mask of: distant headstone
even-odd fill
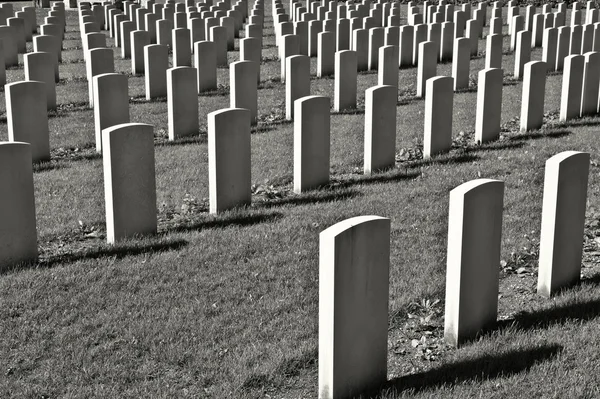
[[[470,61],[470,40],[467,38],[457,38],[455,41],[452,59],[453,60],[452,67],[452,76],[454,80],[454,91],[466,89],[469,87]],[[488,36],[488,40],[490,40],[491,36]]]
[[[542,53],[542,59],[547,65],[548,71],[552,71],[556,70],[557,45],[558,35],[558,30],[555,28],[549,28],[544,30],[543,38]]]
[[[258,63],[251,61],[241,61],[230,64],[230,108],[242,108],[250,110],[251,125],[257,125],[258,106],[257,83],[255,77],[257,73]]]
[[[25,81],[37,81],[45,83],[44,90],[46,94],[46,103],[48,111],[56,109],[56,90],[55,77],[53,65],[54,55],[50,53],[42,52],[34,52],[23,55],[24,61]]]
[[[398,53],[398,47],[395,46],[388,45],[380,47],[379,51],[378,72],[378,85],[390,85],[398,88],[398,70],[399,66],[398,62],[399,58]]]
[[[523,30],[517,33],[517,40],[515,50],[515,56],[514,77],[517,79],[522,79],[524,65],[531,60],[531,31]]]
[[[191,67],[191,52],[190,33],[189,29],[183,28],[177,28],[172,31],[172,38],[173,60],[173,67]]]
[[[151,44],[150,39],[150,34],[146,31],[136,30],[136,31],[131,32],[130,42],[131,40],[131,50],[132,72],[135,75],[142,75],[145,73],[144,64],[144,47],[145,47]]]
[[[197,89],[199,93],[217,89],[217,68],[215,48],[214,43],[209,41],[203,41],[195,43],[194,56],[194,65],[197,71],[197,75],[198,85]]]
[[[435,77],[437,73],[437,69],[438,49],[436,43],[429,41],[423,42],[419,45],[419,57],[417,75],[417,97],[422,97],[425,95],[426,81],[430,78]]]

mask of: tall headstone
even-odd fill
[[[582,89],[585,57],[581,55],[570,55],[565,58],[562,85],[560,115],[560,121],[566,121],[570,119],[578,117],[580,115],[580,111],[582,95]]]
[[[365,175],[369,175],[380,170],[393,167],[395,163],[396,133],[396,118],[397,86],[379,85],[365,90],[365,127],[364,150],[364,171]]]
[[[298,99],[294,102],[295,113],[294,134],[294,192],[301,193],[329,183],[330,155],[330,99],[326,97],[309,95]]]
[[[555,28],[549,28],[544,30],[543,39],[543,44],[542,61],[546,62],[548,71],[554,71],[556,68],[557,46],[558,34],[558,30]]]
[[[173,64],[173,67],[191,67],[191,52],[190,33],[189,29],[183,28],[177,28],[172,31]]]
[[[555,293],[562,288],[575,284],[580,280],[583,246],[583,239],[587,194],[590,154],[576,151],[565,151],[547,159],[545,173],[541,230],[538,284],[537,289],[539,294],[548,297]]]
[[[332,75],[334,72],[335,46],[335,37],[333,33],[329,32],[322,32],[318,34],[317,64],[317,76],[322,77]]]
[[[103,159],[106,217],[107,242],[111,244],[133,237],[157,234],[157,217],[154,142],[153,125],[134,123],[123,123],[104,129],[102,133],[103,149]]]
[[[425,95],[426,81],[430,78],[436,76],[437,72],[438,49],[436,43],[429,41],[423,42],[419,45],[419,56],[417,76],[417,97],[422,97]]]
[[[194,66],[197,72],[197,79],[198,85],[197,89],[199,93],[217,89],[217,66],[215,48],[214,43],[209,41],[203,41],[195,43],[194,56]]]
[[[498,68],[490,68],[479,71],[478,76],[478,82],[477,105],[476,116],[475,139],[477,143],[483,143],[497,139],[500,133],[501,119],[502,98],[503,70]]]
[[[391,226],[390,220],[376,216],[358,216],[332,226],[320,233],[319,254],[319,398],[326,399],[355,397],[381,386],[387,380],[387,363],[390,236]]]
[[[130,42],[131,40],[131,50],[132,72],[135,75],[142,75],[145,73],[144,64],[144,48],[152,43],[150,41],[150,34],[146,31],[136,30],[136,31],[131,32]]]
[[[350,50],[336,51],[335,58],[335,65],[334,98],[334,110],[338,112],[347,109],[352,109],[356,108],[357,102],[357,59],[356,52]]]
[[[198,110],[197,75],[195,68],[189,67],[174,67],[167,70],[167,90],[168,118],[169,140],[173,141],[178,138],[198,134],[199,130]]]
[[[250,110],[251,125],[257,125],[258,106],[257,83],[255,77],[257,73],[258,65],[252,61],[240,61],[230,64],[230,108],[242,108]]]
[[[49,161],[50,156],[49,133],[45,83],[37,81],[22,81],[5,85],[6,105],[6,111],[8,131],[8,140],[12,142],[22,142],[31,144],[31,160],[35,163]]]
[[[517,33],[517,39],[515,51],[515,56],[514,77],[517,79],[521,79],[523,75],[523,70],[526,63],[530,61],[531,57],[531,31],[523,30]]]
[[[23,262],[36,261],[38,254],[33,174],[32,165],[32,150],[30,144],[21,142],[0,142],[0,190],[3,194],[0,198],[0,218],[2,222],[2,229],[0,229],[0,272],[4,271],[11,267]]]
[[[169,65],[168,54],[168,46],[164,45],[155,44],[144,47],[145,81],[146,99],[149,100],[154,98],[165,97],[167,96],[167,70]]]
[[[45,83],[44,89],[46,96],[46,103],[48,111],[56,109],[56,87],[54,70],[53,66],[54,54],[43,52],[34,52],[23,55],[24,62],[25,81],[37,81]]]
[[[209,189],[210,213],[216,213],[241,206],[249,205],[251,201],[251,184],[250,111],[246,109],[223,109],[208,114],[208,144],[209,166]]]
[[[452,60],[453,60],[452,67],[452,76],[454,80],[454,91],[466,89],[469,87],[470,59],[470,40],[467,38],[455,38],[454,50]],[[488,41],[490,38],[492,36],[488,36]]]
[[[495,324],[497,319],[499,280],[499,270],[501,242],[504,185],[502,181],[487,179],[477,179],[462,184],[450,191],[445,312],[445,324],[444,333],[446,342],[457,347],[469,339],[475,338],[480,331]]]
[[[99,75],[93,77],[94,109],[96,148],[97,152],[102,152],[102,134],[103,130],[113,126],[130,122],[129,111],[128,80],[126,75],[114,73],[108,73]]]
[[[453,89],[454,83],[454,79],[450,77],[440,76],[428,79],[426,85],[423,154],[425,159],[437,154],[449,151],[451,147],[452,139]]]
[[[390,85],[398,88],[398,70],[399,66],[398,61],[399,58],[398,53],[398,47],[389,45],[380,47],[379,51],[378,72],[378,85]]]
[[[294,120],[294,102],[298,99],[310,95],[310,60],[308,56],[298,55],[287,57],[286,62],[286,120]]]
[[[520,130],[523,132],[538,129],[542,126],[543,122],[544,106],[545,90],[547,67],[545,62],[541,61],[532,61],[525,64],[524,69],[524,73],[522,95],[522,102],[520,122]]]

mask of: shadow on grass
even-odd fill
[[[568,130],[562,129],[549,129],[547,130],[538,130],[512,136],[510,136],[508,140],[518,142],[528,140],[535,140],[543,138],[559,138],[567,136],[571,134],[572,132]]]
[[[33,172],[36,173],[49,171],[62,169],[68,167],[65,163],[54,160],[38,163],[33,164]]]
[[[558,122],[554,125],[558,128],[563,127],[577,127],[596,126],[600,125],[600,118],[596,118],[589,116],[585,117],[576,119],[567,120],[569,121]]]
[[[194,144],[204,144],[208,142],[207,135],[206,131],[196,135],[184,137],[177,138],[176,140],[172,141],[169,140],[168,137],[156,137],[157,141],[155,143],[156,146],[161,146],[165,147],[170,146],[180,146]]]
[[[362,194],[358,191],[349,189],[328,189],[325,187],[319,190],[315,190],[299,194],[292,194],[282,198],[265,200],[255,203],[255,207],[266,208],[270,208],[288,205],[301,205],[314,204],[326,202],[334,202],[354,198]]]
[[[518,140],[513,140],[512,138],[509,140],[489,142],[475,146],[468,149],[471,151],[493,151],[498,150],[513,149],[522,148],[525,144],[525,138]]]
[[[408,96],[402,97],[397,100],[397,106],[409,105],[410,104],[417,102],[424,101],[424,97],[419,97],[415,95],[416,96]]]
[[[198,94],[199,97],[213,97],[228,96],[230,93],[230,88],[228,87],[219,87],[219,88],[211,90],[204,91]]]
[[[401,377],[388,381],[381,390],[396,392],[410,391],[417,392],[444,386],[454,386],[471,381],[475,382],[509,376],[526,371],[538,363],[553,359],[562,351],[563,347],[557,344],[550,344],[535,348],[509,351],[501,354],[488,354],[475,359],[446,364],[434,369],[424,372]]]
[[[370,175],[355,175],[349,178],[342,179],[332,182],[335,186],[333,187],[340,187],[344,188],[356,185],[367,184],[374,184],[392,182],[396,182],[404,180],[412,180],[419,177],[422,174],[418,171],[408,171],[403,168],[398,168],[394,167],[394,168],[382,171],[378,173]]]
[[[592,320],[600,317],[600,299],[592,299],[594,300],[583,301],[555,306],[545,309],[528,312],[522,312],[518,313],[511,319],[499,321],[496,329],[511,328],[518,330],[544,329],[557,324],[562,324],[568,321],[575,321],[579,322]],[[581,284],[592,284],[596,285],[600,284],[600,276],[595,276],[590,279],[581,280]]]
[[[96,259],[112,257],[119,259],[129,256],[133,256],[150,253],[177,250],[189,244],[186,240],[178,239],[151,243],[129,242],[114,245],[104,244],[99,247],[94,247],[75,252],[56,255],[52,255],[46,258],[41,258],[38,262],[26,264],[22,264],[12,269],[13,270],[28,268],[50,268],[59,264],[66,264],[88,259]]]
[[[460,163],[466,163],[475,161],[481,158],[469,152],[459,152],[461,153],[447,154],[442,154],[429,159],[421,159],[403,162],[401,164],[407,168],[412,168],[432,165],[435,164],[440,164],[442,165]]]
[[[331,114],[334,115],[360,115],[365,113],[365,109],[363,108],[347,108],[349,109],[345,109],[338,111],[331,109]]]
[[[215,228],[222,228],[232,226],[248,226],[263,223],[273,222],[282,218],[284,215],[278,212],[264,212],[242,213],[235,211],[233,213],[229,214],[213,216],[214,215],[208,215],[200,220],[195,220],[171,226],[168,226],[164,228],[163,232],[175,232],[196,231]]]

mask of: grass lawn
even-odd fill
[[[293,195],[293,124],[283,120],[285,87],[280,83],[270,1],[266,1],[263,59],[259,92],[259,123],[252,136],[253,203],[249,207],[213,216],[208,214],[206,114],[229,106],[229,69],[218,69],[219,90],[199,97],[200,135],[173,143],[167,142],[167,100],[146,102],[143,77],[129,77],[130,121],[154,124],[159,235],[110,246],[106,244],[102,160],[95,152],[93,111],[87,108],[87,84],[76,12],[67,10],[68,25],[57,92],[58,110],[49,117],[52,161],[35,167],[34,177],[40,259],[37,264],[0,274],[0,398],[315,398],[317,394],[318,316],[318,232],[352,216],[375,214],[392,218],[388,358],[389,383],[374,397],[461,398],[600,397],[600,287],[600,169],[600,116],[558,124],[562,75],[549,73],[546,86],[544,128],[527,134],[518,134],[522,84],[511,77],[515,58],[508,54],[509,36],[505,37],[502,139],[482,146],[474,145],[477,72],[485,66],[483,52],[471,61],[472,87],[454,96],[454,150],[427,162],[421,159],[425,102],[415,98],[416,68],[400,69],[397,114],[397,168],[369,177],[363,176],[364,90],[377,84],[377,73],[360,73],[358,80],[359,110],[331,116],[331,185],[302,195]],[[443,309],[449,190],[475,178],[496,178],[506,182],[498,327],[458,350],[443,344]],[[535,294],[545,160],[566,150],[588,151],[591,156],[582,284],[547,300]],[[333,78],[311,79],[311,93],[333,97]],[[0,90],[0,140],[7,140],[4,93]],[[115,49],[115,70],[130,74],[130,60],[120,60],[120,51]],[[22,66],[6,71],[9,83],[25,79]],[[438,65],[438,75],[451,75],[451,63]],[[239,59],[238,41],[229,54],[230,63]],[[541,49],[534,49],[531,60],[541,60]]]

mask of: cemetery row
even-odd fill
[[[448,5],[425,5],[426,18],[409,6],[408,25],[393,31],[400,9],[388,3],[337,6],[310,6],[311,12],[293,2],[293,34],[281,15],[282,5],[275,0],[273,9],[282,64],[281,76],[286,86],[286,117],[294,122],[294,190],[301,193],[329,182],[330,98],[310,95],[311,23],[305,35],[302,22],[324,21],[322,31],[315,30],[319,75],[335,74],[334,111],[355,108],[357,71],[365,68],[378,69],[379,85],[366,91],[364,172],[371,173],[394,166],[398,68],[409,62],[418,66],[417,95],[425,98],[424,157],[450,150],[453,92],[465,88],[474,43],[478,43],[486,8],[483,2],[475,12],[477,18],[465,20],[466,38],[455,32],[460,23],[447,20],[468,11],[446,12]],[[125,2],[125,14],[105,4],[79,8],[91,105],[94,109],[97,149],[103,155],[107,236],[109,244],[133,236],[153,234],[157,231],[153,125],[130,123],[127,76],[114,73],[113,51],[107,48],[100,26],[107,27],[119,39],[123,57],[131,56],[133,72],[145,75],[148,98],[167,96],[169,111],[169,135],[171,139],[198,133],[197,94],[216,87],[216,67],[225,61],[229,44],[248,17],[244,0],[233,4],[186,6],[169,2],[163,7],[144,8]],[[362,216],[339,223],[320,233],[319,389],[321,398],[346,397],[364,392],[384,382],[387,376],[387,340],[390,221],[382,217]],[[26,81],[6,85],[7,116],[10,142],[0,144],[0,187],[10,195],[1,197],[6,230],[0,238],[11,251],[3,251],[0,266],[37,259],[37,244],[32,163],[49,159],[47,110],[56,106],[54,88],[64,30],[64,8],[57,2],[51,12],[56,12],[56,34],[33,37],[35,52],[25,56]],[[450,192],[448,240],[445,334],[449,343],[459,345],[496,322],[504,184],[496,180],[475,180],[463,184]],[[546,14],[533,14],[529,30],[516,15],[509,20],[517,57],[515,77],[523,79],[521,130],[538,129],[542,124],[546,72],[563,69],[561,120],[599,112],[600,53],[591,50],[596,48],[597,11],[588,9],[589,23],[580,29],[575,18],[571,27],[560,26],[560,6],[551,26],[545,26]],[[256,121],[263,13],[260,0],[256,2],[251,16],[260,28],[260,38],[251,35],[241,41],[242,61],[230,65],[231,108],[208,114],[210,211],[214,213],[251,203],[250,128]],[[579,280],[590,154],[572,151],[558,154],[547,161],[543,204],[538,292],[547,296]],[[487,39],[486,68],[478,73],[476,140],[483,143],[499,136],[503,77],[501,34],[493,30]],[[539,19],[543,19],[544,60],[531,62],[529,54],[540,26]],[[437,61],[452,58],[453,77],[436,76]],[[2,37],[3,49],[20,40],[19,29],[9,29],[11,37]],[[168,24],[162,42],[159,21],[171,22],[171,12],[175,29]],[[496,27],[502,8],[493,7],[491,25]],[[168,47],[173,49],[174,68],[168,68]],[[328,20],[338,21],[333,30],[324,30]],[[47,52],[42,47],[43,36],[51,37]],[[417,32],[425,24],[427,36]],[[34,32],[35,22],[23,31]],[[585,30],[592,40],[581,40]],[[347,39],[350,50],[339,44]],[[196,68],[190,66],[193,51]],[[519,14],[511,5],[508,13]]]

